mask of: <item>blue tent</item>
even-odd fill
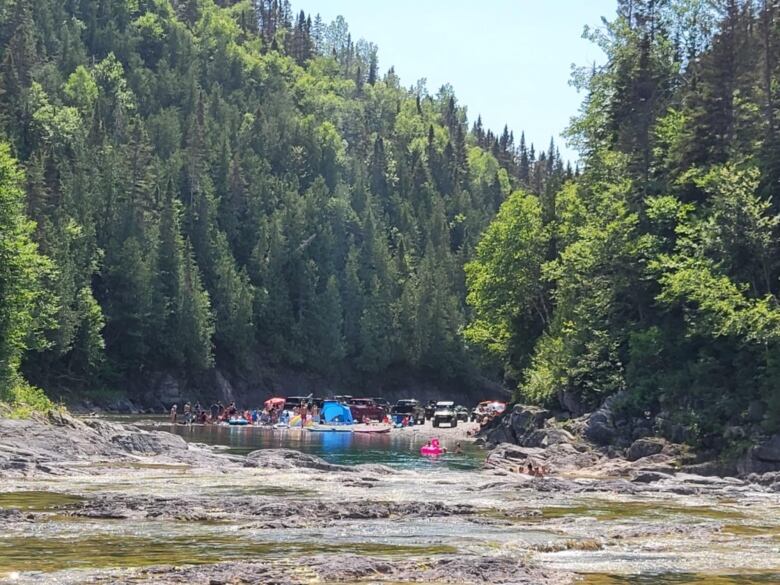
[[[325,400],[321,410],[321,419],[326,423],[333,423],[352,424],[353,420],[351,411],[348,406],[347,406],[336,401]]]

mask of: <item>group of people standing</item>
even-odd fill
[[[175,424],[179,422],[181,416],[183,424],[190,424],[197,423],[202,424],[217,423],[229,420],[230,418],[238,415],[239,411],[233,401],[225,407],[220,401],[216,402],[208,409],[204,409],[198,400],[193,406],[188,400],[183,406],[181,413],[179,413],[178,404],[173,404],[170,409],[169,414],[171,423]]]
[[[213,424],[226,423],[237,418],[242,418],[249,424],[267,425],[284,424],[289,424],[295,417],[299,417],[303,423],[319,422],[320,410],[316,404],[304,404],[291,410],[284,409],[282,405],[271,406],[263,408],[258,407],[252,410],[239,410],[233,401],[226,406],[219,401],[215,402],[209,409],[204,409],[198,401],[193,405],[188,401],[183,406],[180,414],[177,403],[172,405],[169,412],[171,424],[176,424],[180,422],[187,424]]]

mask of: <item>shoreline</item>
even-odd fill
[[[18,560],[0,562],[0,576],[13,562],[31,569],[18,571],[17,583],[131,583],[238,582],[301,585],[312,582],[388,582],[567,585],[578,582],[576,563],[565,554],[608,555],[620,564],[625,546],[652,556],[660,536],[699,543],[718,539],[725,519],[733,523],[756,509],[776,510],[780,535],[780,492],[739,480],[716,480],[688,474],[659,474],[654,477],[586,477],[563,474],[540,478],[513,473],[499,466],[467,471],[436,466],[402,469],[376,464],[341,465],[289,448],[267,448],[240,455],[227,455],[218,448],[191,443],[163,430],[145,430],[110,422],[53,415],[46,422],[0,420],[0,473],[6,490],[0,493],[0,529],[17,535],[18,553],[0,545],[0,556]],[[26,538],[56,539],[74,529],[79,536],[61,551],[54,546],[45,560],[23,555]],[[82,569],[68,568],[74,554],[88,560],[105,547],[109,557],[99,555]],[[490,455],[510,460],[518,446],[502,445]],[[682,518],[667,521],[645,512],[661,508]],[[687,508],[703,515],[681,532]],[[137,562],[137,567],[110,552],[117,545]],[[444,435],[448,429],[428,429],[409,435],[422,438],[428,431]],[[513,539],[511,548],[497,548],[494,539]],[[155,557],[146,552],[151,536],[157,541]],[[118,528],[121,538],[96,545]],[[6,507],[15,495],[24,510]],[[622,521],[608,524],[599,519],[603,513]],[[543,535],[540,540],[525,540],[525,533]],[[289,571],[303,562],[304,572]]]

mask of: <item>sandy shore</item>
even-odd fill
[[[456,441],[471,441],[475,440],[475,435],[481,426],[475,422],[458,422],[457,426],[453,428],[445,426],[434,428],[430,420],[423,425],[418,425],[401,429],[393,429],[393,433],[402,433],[413,434],[422,438],[435,437],[448,443]]]

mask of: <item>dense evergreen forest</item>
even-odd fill
[[[507,129],[497,135],[471,120],[448,86],[431,95],[423,82],[404,89],[392,68],[381,73],[376,46],[353,39],[343,18],[327,24],[278,0],[5,0],[0,3],[0,381],[4,399],[33,402],[40,396],[26,382],[48,389],[132,388],[130,383],[167,371],[186,379],[218,368],[241,375],[261,363],[296,368],[346,383],[377,379],[396,369],[462,383],[484,372],[501,371],[519,399],[556,404],[583,413],[614,394],[625,413],[658,416],[696,445],[712,447],[729,427],[753,421],[756,433],[780,430],[780,244],[780,6],[769,0],[618,0],[616,16],[586,34],[606,51],[607,64],[574,70],[573,80],[585,98],[567,136],[580,151],[580,173],[565,167],[553,143],[540,152]]]
[[[502,360],[521,398],[545,402],[560,401],[574,411],[589,409],[613,394],[618,407],[634,415],[657,416],[686,439],[702,447],[722,447],[722,437],[743,441],[748,433],[777,432],[780,428],[780,242],[778,238],[780,191],[780,6],[773,0],[619,0],[617,17],[586,33],[607,52],[607,65],[577,70],[573,79],[586,95],[581,111],[570,127],[570,138],[581,150],[583,175],[556,192],[511,194],[477,248],[476,260],[467,266],[469,299],[475,313],[466,335]]]
[[[32,401],[36,396],[28,381],[55,396],[58,389],[132,388],[162,371],[187,379],[217,367],[232,373],[252,372],[259,362],[303,369],[343,383],[373,379],[394,368],[461,383],[479,373],[461,334],[466,318],[464,263],[471,258],[480,236],[510,192],[521,185],[540,193],[559,188],[568,176],[554,145],[539,153],[507,129],[495,136],[478,119],[472,128],[449,86],[431,95],[423,83],[404,89],[392,68],[381,74],[376,46],[363,40],[354,42],[343,19],[327,24],[278,0],[0,0],[0,176],[0,388],[6,401]]]

